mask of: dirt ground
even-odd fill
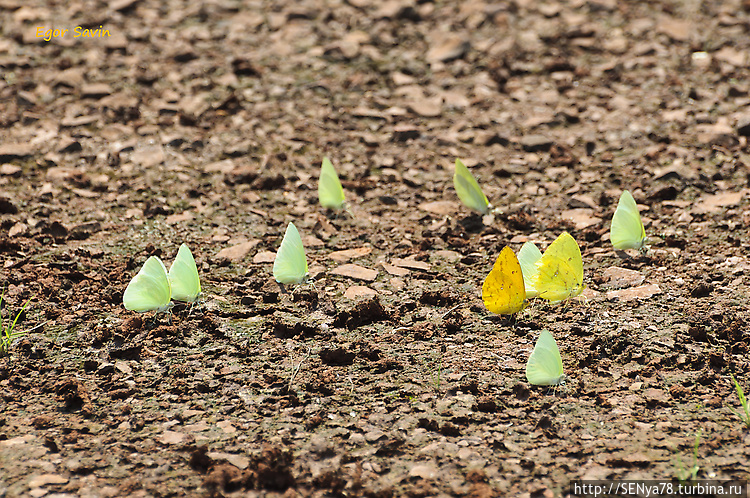
[[[750,198],[750,4],[746,1],[446,1],[350,0],[162,2],[151,0],[40,2],[0,0],[0,257],[5,319],[31,299],[18,327],[29,332],[0,359],[0,496],[317,496],[564,496],[571,479],[678,479],[698,466],[697,478],[748,479],[750,432],[733,410],[741,409],[729,375],[750,391],[748,310]],[[515,319],[493,316],[481,304],[481,284],[502,247],[532,240],[543,248],[566,229],[582,246],[587,301],[552,306],[538,300]],[[149,255],[160,255],[169,266],[182,241],[192,248],[201,276],[205,299],[196,308],[176,307],[171,318],[130,312],[122,306],[123,290]],[[635,193],[651,244],[648,253],[615,254],[608,240],[609,223],[619,195],[625,187]],[[314,282],[282,291],[270,275],[273,257],[287,223],[293,220],[302,234]],[[560,347],[568,383],[555,391],[529,385],[522,372],[541,329],[552,330]],[[481,218],[460,205],[452,186],[453,162],[458,156],[469,166],[498,212]],[[326,154],[340,173],[352,214],[327,212],[317,204],[317,175]]]

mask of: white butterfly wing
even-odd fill
[[[526,365],[526,377],[529,383],[536,385],[559,385],[564,378],[562,361],[558,347],[554,338],[549,331],[543,330],[540,335]]]
[[[482,214],[487,214],[490,208],[489,202],[479,186],[476,180],[466,166],[458,159],[456,159],[454,175],[454,187],[459,198],[465,206]]]
[[[645,231],[636,202],[629,191],[625,190],[621,195],[617,208],[613,216],[610,233],[610,239],[614,247],[621,250],[630,249],[640,249],[644,244],[646,236]]]
[[[201,292],[200,280],[195,261],[187,245],[183,243],[179,248],[177,256],[169,269],[168,276],[171,287],[171,295],[174,300],[191,303],[195,301]]]
[[[536,264],[541,258],[542,256],[541,252],[533,242],[525,242],[519,251],[517,257],[522,270],[527,298],[537,297],[538,293],[534,285],[537,277],[538,268]]]
[[[165,311],[169,309],[171,304],[171,289],[166,270],[162,261],[157,256],[150,256],[139,272],[129,283],[123,295],[123,303],[126,309],[139,312],[155,311]]]
[[[303,246],[300,235],[294,224],[290,222],[286,230],[280,246],[277,252],[273,267],[273,274],[276,281],[283,284],[298,284],[306,279],[308,272],[308,267]]]
[[[318,189],[319,203],[324,207],[334,209],[339,209],[343,206],[345,199],[343,189],[337,174],[330,160],[327,157],[323,159],[319,180]]]

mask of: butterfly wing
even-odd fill
[[[194,302],[197,298],[201,291],[200,280],[195,261],[187,245],[183,243],[180,247],[177,255],[168,272],[168,276],[171,287],[171,295],[172,299],[183,302]]]
[[[554,385],[559,385],[562,381],[564,377],[561,356],[556,341],[549,331],[543,330],[540,335],[532,352],[527,362],[525,371],[527,380],[530,384],[547,386]]]
[[[513,314],[522,310],[526,304],[526,296],[522,271],[521,267],[512,249],[506,246],[499,255],[490,273],[485,280],[482,287],[482,295],[483,301],[488,310],[497,314]]]
[[[337,174],[330,160],[327,157],[323,159],[319,180],[318,189],[319,203],[324,207],[334,209],[339,209],[344,205],[345,198],[343,189]]]
[[[474,177],[465,165],[458,159],[456,159],[454,177],[453,176],[454,186],[458,196],[464,205],[471,209],[486,215],[489,211],[489,202],[476,181]]]
[[[163,262],[157,256],[150,256],[139,272],[129,283],[123,295],[123,303],[126,309],[139,312],[155,311],[166,311],[171,305],[171,288]]]
[[[300,235],[294,224],[290,222],[286,230],[280,246],[277,252],[273,267],[273,275],[277,282],[284,284],[298,284],[306,279],[308,272],[308,267],[304,250]]]
[[[583,280],[583,267],[580,249],[575,239],[566,232],[563,232],[547,249],[537,263],[537,277],[533,284],[538,292],[538,296],[553,302],[557,302],[580,295],[584,289]]]
[[[614,247],[621,250],[630,249],[641,249],[645,242],[646,236],[645,231],[636,202],[629,191],[625,190],[621,195],[611,223],[610,239]]]
[[[537,268],[536,263],[542,256],[541,252],[533,242],[525,242],[522,246],[518,253],[517,258],[522,270],[525,287],[526,295],[527,298],[537,297],[538,293],[534,285],[537,278]]]

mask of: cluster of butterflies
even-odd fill
[[[194,303],[199,297],[201,293],[200,279],[195,261],[187,245],[181,244],[177,256],[168,272],[160,258],[153,256],[149,257],[140,270],[128,285],[123,295],[123,303],[126,309],[139,312],[168,312],[173,306],[172,301]],[[290,221],[277,253],[273,267],[273,274],[277,282],[284,284],[300,284],[308,278],[308,267],[304,249],[300,235],[295,225]],[[345,202],[343,188],[330,160],[325,158],[322,165],[318,191],[320,204],[327,208],[336,209],[344,208]]]
[[[532,242],[524,243],[517,255],[507,246],[503,248],[482,286],[482,297],[487,310],[497,314],[513,314],[521,311],[527,306],[530,298],[538,297],[554,303],[577,297],[585,288],[583,281],[583,264],[579,246],[570,234],[563,232],[542,254]],[[611,223],[610,239],[616,250],[643,249],[646,239],[645,229],[636,203],[629,191],[625,190],[621,195]],[[526,364],[526,378],[532,385],[558,385],[565,379],[561,357],[556,341],[549,331],[543,330]],[[493,208],[474,177],[462,162],[457,159],[454,175],[454,187],[463,204],[479,213],[488,214]]]
[[[482,286],[482,297],[487,310],[497,314],[512,314],[522,311],[528,304],[530,298],[537,297],[556,303],[579,296],[584,291],[582,258],[578,244],[570,234],[563,232],[542,254],[533,242],[525,242],[517,255],[507,246],[503,248]],[[149,257],[142,268],[129,284],[123,296],[123,303],[126,309],[140,312],[153,311],[168,311],[173,306],[172,301],[194,303],[201,294],[200,280],[192,254],[186,245],[182,243],[175,260],[168,272],[160,259],[155,256]],[[300,284],[308,278],[308,266],[301,237],[294,223],[289,222],[273,263],[273,276],[279,284]],[[549,331],[543,330],[538,339],[526,365],[526,378],[532,385],[559,385],[565,378],[561,357],[556,341]],[[612,220],[610,238],[615,249],[642,249],[647,238],[638,208],[630,192],[626,190],[622,193]],[[460,160],[455,160],[454,187],[462,203],[469,208],[487,215],[493,208],[470,171]],[[326,157],[322,162],[317,194],[322,207],[337,210],[346,206],[343,188],[331,161]]]
[[[173,306],[172,300],[188,303],[194,303],[199,297],[201,293],[200,280],[195,261],[187,245],[183,243],[179,248],[178,253],[168,272],[164,264],[158,256],[150,256],[140,270],[128,285],[123,295],[123,303],[126,309],[139,312],[155,311],[160,312],[168,312]]]

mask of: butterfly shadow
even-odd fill
[[[522,329],[533,328],[534,324],[534,317],[526,315],[520,312],[512,315],[487,315],[484,319],[492,323],[497,325],[514,329]]]
[[[566,384],[566,380],[570,380],[570,376],[564,375],[564,378],[560,380],[559,384],[553,385],[531,386],[532,391],[535,387],[545,396],[552,396],[556,398],[559,392],[567,392],[569,390]]]
[[[482,231],[486,226],[484,222],[482,214],[472,212],[472,213],[465,217],[457,219],[457,225],[461,226],[465,231],[472,233],[478,233]]]
[[[356,217],[352,211],[349,203],[345,202],[340,209],[327,208],[323,208],[325,212],[324,216],[329,220],[335,221],[344,220],[348,217],[352,219],[356,219]]]
[[[636,255],[632,255],[625,250],[619,249],[614,249],[615,253],[621,260],[628,261],[651,262],[651,258],[649,255],[650,251],[650,247],[645,245],[638,249]]]
[[[182,315],[185,310],[187,310],[187,315],[186,313],[185,318],[190,318],[193,314],[194,310],[197,313],[202,310],[205,304],[205,300],[204,293],[200,292],[195,298],[192,302],[173,301],[173,305],[172,309],[175,315]]]
[[[285,294],[289,295],[292,301],[295,302],[303,301],[317,304],[320,300],[320,294],[312,277],[308,277],[304,282],[292,286],[276,282],[277,285],[281,294]]]
[[[151,330],[158,328],[161,324],[159,319],[161,314],[166,315],[166,319],[167,325],[171,326],[173,314],[172,310],[174,306],[174,303],[170,303],[170,306],[166,310],[162,311],[157,311],[148,319],[144,321],[144,325],[149,325]]]

